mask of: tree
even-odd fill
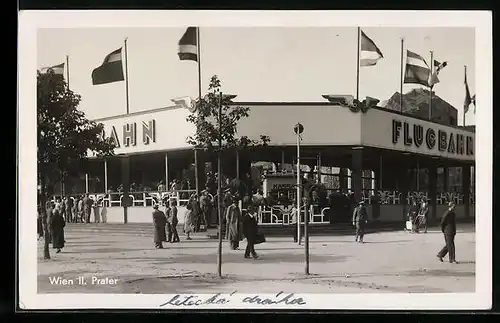
[[[77,170],[82,160],[86,160],[88,151],[94,152],[98,158],[113,155],[114,143],[110,140],[103,137],[103,126],[85,118],[85,114],[77,108],[82,97],[69,89],[62,76],[49,69],[48,73],[37,73],[37,107],[38,145],[37,150],[38,172],[38,180],[40,187],[40,201],[44,218],[44,234],[45,238],[44,259],[50,259],[47,220],[48,215],[45,211],[45,203],[53,189],[55,183],[64,178],[68,172]]]
[[[217,152],[220,160],[220,154],[222,150],[230,148],[235,149],[246,150],[254,148],[258,146],[266,146],[271,139],[265,135],[260,135],[259,140],[251,139],[246,136],[238,136],[237,127],[240,120],[249,116],[250,108],[231,104],[231,100],[236,96],[230,95],[222,95],[222,103],[220,98],[221,92],[221,82],[215,74],[211,79],[209,86],[209,91],[205,97],[197,99],[195,111],[187,117],[187,121],[195,125],[195,134],[187,138],[187,143],[196,148],[202,148],[207,150],[211,154]],[[221,277],[222,231],[221,230],[222,222],[221,209],[221,198],[218,194],[217,203],[217,207],[219,210],[219,235],[218,258],[218,273]],[[221,150],[217,147],[219,142],[221,143]],[[221,106],[221,114],[219,117],[219,109]],[[217,175],[222,177],[222,171]]]

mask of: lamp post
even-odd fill
[[[301,243],[300,227],[301,219],[301,214],[300,210],[301,204],[301,188],[300,165],[300,145],[301,135],[304,129],[303,125],[299,123],[297,123],[294,127],[294,131],[296,135],[297,139],[297,191],[296,195],[297,211],[297,239],[299,246]]]

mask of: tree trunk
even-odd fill
[[[41,204],[42,217],[42,221],[44,240],[44,259],[50,259],[50,254],[49,247],[50,241],[49,230],[47,221],[49,216],[46,209],[45,204],[48,198],[46,194],[46,180],[44,174],[39,174],[40,178],[41,189],[40,196],[41,201],[39,201]]]

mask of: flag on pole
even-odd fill
[[[436,60],[434,60],[434,64],[435,70],[431,77],[429,81],[429,86],[431,87],[440,82],[439,78],[438,77],[439,74],[442,69],[447,66],[447,62],[446,61],[442,63],[441,63]]]
[[[428,65],[423,57],[411,51],[407,50],[407,59],[405,72],[404,79],[404,83],[411,83],[423,85],[429,87],[429,82],[430,69]]]
[[[40,73],[42,74],[46,74],[50,71],[53,71],[54,74],[63,76],[64,74],[64,67],[65,63],[61,63],[61,64],[49,67],[45,67],[41,68]]]
[[[376,65],[379,59],[383,58],[383,54],[372,40],[362,31],[361,32],[360,66],[372,66]]]
[[[124,81],[124,76],[122,62],[122,48],[119,48],[106,56],[101,66],[95,68],[92,72],[92,84],[97,85],[111,83],[120,81]]]
[[[465,87],[465,91],[464,110],[464,114],[467,113],[470,105],[472,102],[474,105],[474,113],[475,111],[475,95],[471,97],[471,96],[467,80],[467,74],[465,73],[464,81]]]
[[[179,49],[178,55],[180,60],[187,60],[198,61],[198,47],[197,49],[198,44],[197,39],[197,27],[188,27],[187,29],[181,38],[178,43]]]

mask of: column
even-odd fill
[[[347,186],[346,169],[344,168],[339,168],[339,186],[341,191],[347,191]]]
[[[88,193],[89,193],[89,177],[87,172],[85,175],[85,192]]]
[[[281,157],[280,172],[283,172],[284,168],[285,160],[285,152],[283,149],[281,152]]]
[[[122,173],[123,193],[122,206],[124,210],[124,223],[126,224],[128,221],[128,208],[130,205],[129,191],[130,179],[130,165],[129,156],[125,156],[121,158],[122,169]]]
[[[197,150],[195,147],[194,152],[195,170],[195,186],[196,192],[198,195],[199,197],[200,191],[199,172],[198,148]],[[167,162],[166,163],[167,165]],[[168,186],[168,183],[167,184]]]
[[[107,169],[108,171],[107,164],[107,160],[108,159],[104,158],[104,193],[107,194],[108,190],[108,174]]]
[[[362,200],[362,181],[363,159],[363,150],[358,148],[359,149],[352,149],[351,153],[352,157],[351,165],[352,163],[351,176],[351,184],[353,189],[355,202],[357,203]]]
[[[449,169],[448,167],[444,167],[443,170],[443,186],[444,192],[448,192],[450,191],[449,184]]]
[[[236,149],[236,178],[239,179],[240,179],[240,156],[239,151],[240,150]]]
[[[436,166],[433,166],[428,169],[429,175],[428,181],[429,185],[429,204],[431,212],[431,218],[434,222],[437,218],[437,201],[436,197],[437,193],[437,170]]]
[[[169,180],[169,175],[168,158],[168,153],[165,153],[165,183],[167,191],[171,190],[170,189]]]
[[[465,215],[466,218],[470,218],[470,198],[471,176],[471,166],[467,165],[468,166],[462,166],[462,186],[463,196]]]
[[[397,170],[398,176],[397,178],[399,191],[401,193],[400,198],[400,202],[402,206],[402,218],[404,222],[406,222],[406,218],[408,202],[407,199],[410,183],[412,176],[412,171],[408,169],[410,168],[403,165],[401,166],[403,167]]]
[[[318,178],[317,183],[320,184],[321,184],[322,180],[321,179],[321,170],[322,166],[321,161],[321,153],[318,153],[317,158],[317,174]]]

